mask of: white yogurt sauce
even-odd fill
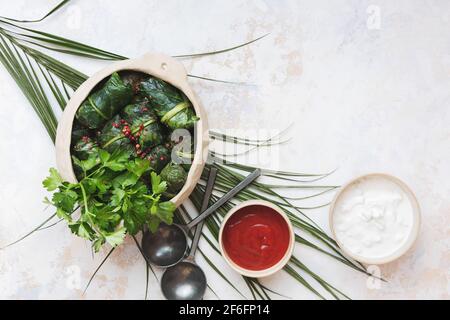
[[[412,230],[414,215],[412,203],[408,195],[398,184],[383,176],[369,176],[349,185],[340,195],[335,204],[333,221],[336,238],[349,252],[367,258],[379,258],[386,257],[395,252],[406,242]]]

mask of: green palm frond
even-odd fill
[[[122,60],[127,59],[127,57],[88,45],[66,38],[49,33],[22,26],[18,20],[0,17],[0,24],[6,25],[8,29],[2,28],[3,32],[14,38],[19,42],[23,44],[31,45],[36,47],[67,54],[79,56],[87,58],[103,60]],[[201,57],[225,53],[244,47],[264,38],[270,34],[266,34],[249,41],[230,47],[207,52],[191,54],[178,55],[172,56],[176,58],[190,58]],[[197,75],[192,74],[188,74],[188,77],[209,81],[227,84],[242,85],[251,85],[241,81],[232,81]],[[67,2],[58,6],[48,14],[44,18],[55,12],[63,6]],[[36,22],[34,21],[20,21],[23,22]]]
[[[113,252],[115,248],[116,247],[114,247],[110,249],[110,250],[107,254],[102,260],[101,262],[95,270],[89,279],[87,284],[83,292],[83,296],[86,293],[89,287],[95,276]]]
[[[146,266],[146,274],[145,289],[145,293],[144,300],[147,300],[148,295],[149,283],[149,271],[151,271],[154,277],[158,280],[157,276],[153,269],[151,265],[147,260],[140,244],[134,235],[132,237],[139,251],[145,262]]]
[[[75,90],[88,78],[85,74],[43,52],[40,48],[83,57],[105,60],[120,60],[126,57],[45,32],[22,26],[21,23],[41,21],[65,5],[69,1],[63,1],[40,20],[22,20],[0,17],[0,61],[16,82],[42,122],[53,142],[55,138],[57,122],[51,101],[55,102],[63,110],[73,90]],[[318,197],[338,187],[315,183],[328,176],[332,172],[313,174],[264,169],[263,174],[277,183],[254,183],[252,187],[242,192],[219,209],[216,215],[210,216],[206,221],[206,226],[212,237],[202,234],[207,243],[216,253],[220,253],[217,241],[221,220],[228,210],[238,202],[250,199],[263,199],[279,205],[288,215],[296,229],[296,243],[313,249],[320,253],[361,272],[366,272],[363,266],[349,259],[342,254],[335,241],[302,211],[313,208],[293,204],[291,200],[299,201]],[[214,202],[222,194],[228,191],[244,178],[245,173],[254,170],[253,166],[237,163],[226,159],[234,154],[220,154],[211,152],[210,158],[213,162],[205,167],[204,177],[211,166],[217,167],[219,171],[213,197]],[[336,299],[348,297],[331,285],[310,269],[298,257],[293,257],[285,269],[290,276],[320,298],[327,298],[315,288],[314,284]],[[252,139],[232,136],[212,131],[210,137],[221,142],[243,145],[249,147],[249,152],[281,142],[280,137],[284,131],[278,135],[267,139]],[[255,279],[243,277],[251,296],[256,299],[271,299],[270,294],[278,294]],[[195,58],[232,51],[247,46],[267,36],[260,37],[242,44],[223,49],[201,53],[177,55],[178,58]],[[213,270],[241,295],[245,297],[236,286],[226,277],[200,248],[200,252]],[[199,209],[203,192],[203,184],[198,184],[190,197],[195,206]],[[287,197],[283,195],[283,189],[300,189],[312,193],[301,197]],[[17,241],[22,240],[37,230],[42,230],[55,225],[58,221],[49,225],[54,215]],[[113,251],[113,248],[105,257],[88,282],[87,288],[98,271]],[[149,271],[153,271],[147,261],[145,297],[147,297]],[[191,77],[219,82],[231,83],[223,80],[191,75]],[[141,253],[139,243],[134,239]]]
[[[25,239],[31,235],[35,232],[44,228],[46,228],[44,226],[53,219],[56,215],[56,213],[54,213],[33,229],[25,234],[16,240],[0,248],[0,250],[6,249],[6,248],[11,246]]]
[[[42,21],[53,14],[64,6],[71,1],[69,0],[63,0],[43,16],[41,18],[32,20],[21,20],[7,17],[1,16],[0,15],[0,19],[8,20],[8,21],[20,23],[31,23],[40,22]]]
[[[23,54],[17,46],[0,33],[0,60],[6,69],[16,82],[21,90],[32,106],[44,125],[51,139],[54,140],[56,135],[57,120],[47,96],[39,79],[36,74],[35,69],[28,56]]]
[[[121,60],[126,59],[126,57],[88,45],[66,38],[20,25],[9,21],[0,19],[0,22],[11,28],[7,32],[19,41],[34,45],[39,47],[58,52],[68,54],[75,55],[88,58],[106,60]]]
[[[249,41],[230,47],[223,49],[216,50],[200,53],[189,54],[175,55],[172,57],[179,58],[189,58],[202,57],[206,56],[219,54],[229,52],[249,45],[268,36],[271,33],[268,33],[263,35]]]
[[[226,214],[237,203],[230,201],[217,210],[216,217],[212,216],[206,219],[206,225],[208,229],[215,238],[215,246],[218,241],[218,237],[220,228],[220,221]],[[324,299],[324,296],[317,291],[309,282],[294,269],[288,266],[285,269],[286,272],[319,297]],[[360,271],[365,272],[352,262],[344,257],[336,256],[324,249],[317,246],[315,248],[319,248],[318,252],[326,253],[329,256],[339,261],[351,266],[353,268]],[[201,195],[204,191],[204,186],[198,185],[194,190],[190,198],[195,206],[199,209],[201,201]],[[321,286],[326,288],[327,291],[331,290],[334,294],[333,290],[328,288],[335,288],[330,284],[318,276],[319,275],[314,274],[313,279]],[[302,270],[307,274],[311,275],[311,270],[306,268],[300,261],[299,259],[293,256],[291,260],[296,266],[302,266]],[[219,195],[215,194],[211,197],[214,202],[218,200]],[[302,244],[307,244],[307,241],[301,241],[296,236],[296,242]],[[301,225],[300,225],[293,222],[294,226],[302,230]],[[309,224],[297,217],[296,218],[306,225]],[[256,196],[251,199],[262,199]],[[221,173],[219,168],[218,178]],[[239,194],[235,199],[239,200]],[[253,292],[252,286],[249,291]]]

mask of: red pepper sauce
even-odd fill
[[[290,231],[287,223],[282,216],[273,209],[262,205],[251,205],[243,208],[234,213],[227,221],[222,234],[222,241],[224,249],[232,261],[243,268],[254,271],[267,269],[279,262],[284,256],[288,248],[290,241]]]

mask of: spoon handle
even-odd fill
[[[209,201],[211,197],[213,190],[214,185],[218,170],[215,168],[211,168],[209,174],[207,184],[206,186],[201,209],[201,212],[205,211],[208,207]],[[194,258],[201,234],[204,221],[201,221],[197,226],[195,231],[193,240],[191,246],[190,252],[188,258]]]
[[[259,168],[255,170],[237,185],[206,210],[201,213],[200,215],[195,218],[189,223],[186,226],[187,229],[189,229],[196,225],[218,209],[220,207],[251,183],[257,178],[261,175],[261,171]]]

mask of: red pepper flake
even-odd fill
[[[86,135],[82,137],[82,141],[86,143],[89,142],[90,139],[88,135],[87,137]]]
[[[118,128],[119,128],[119,124],[118,124],[114,122],[112,124],[113,127]]]
[[[165,159],[164,155],[163,157],[162,155],[160,158],[161,161],[164,161]]]

